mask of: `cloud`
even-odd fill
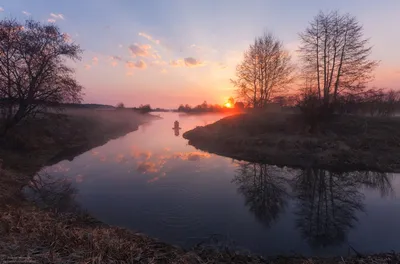
[[[54,19],[49,18],[47,21],[50,23],[55,23],[57,21]]]
[[[26,11],[22,11],[23,14],[27,16],[30,16],[32,14]]]
[[[141,32],[140,31],[138,35],[143,37],[156,44],[160,44],[160,40],[155,39],[151,36],[145,33]]]
[[[64,20],[65,19],[63,14],[58,14],[52,13],[49,15],[55,19],[59,19]]]
[[[0,7],[0,12],[3,12],[4,10],[4,8]]]
[[[137,171],[144,174],[149,173],[154,173],[158,172],[160,168],[156,163],[150,161],[146,161],[138,164]]]
[[[188,58],[184,58],[185,65],[188,67],[192,67],[201,66],[203,65],[203,63],[192,57],[186,57]]]
[[[144,69],[147,67],[146,63],[142,60],[140,60],[136,62],[135,65],[137,68]]]
[[[161,56],[157,53],[159,52],[154,52],[152,56],[154,59],[161,59]]]
[[[170,66],[177,67],[183,67],[184,65],[184,61],[182,60],[171,60],[169,63]]]
[[[167,65],[167,62],[166,62],[162,60],[153,60],[155,61],[151,61],[150,64],[150,65],[154,67],[158,67]]]
[[[91,69],[91,65],[87,64],[83,67],[87,70],[90,70]]]
[[[118,45],[119,48],[123,48],[123,45],[121,44]]]
[[[136,62],[132,62],[130,61],[126,62],[126,67],[130,69],[137,68],[141,69],[145,69],[147,67],[146,63],[142,60],[140,60]]]
[[[129,46],[129,50],[130,50],[132,56],[135,57],[148,57],[152,54],[150,54],[151,46],[146,44],[140,45],[136,43],[134,44]]]
[[[67,33],[63,33],[62,36],[63,34],[63,39],[67,42],[71,42],[72,40],[71,36]]]
[[[176,153],[174,156],[174,158],[178,158],[184,160],[193,161],[197,161],[204,158],[210,158],[211,156],[210,154],[201,152],[190,152],[188,153]]]
[[[115,67],[119,64],[117,63],[124,60],[119,56],[110,56],[109,58],[111,62],[111,64],[114,68]]]
[[[169,64],[174,67],[182,67],[186,66],[187,67],[193,67],[202,66],[206,65],[202,62],[192,57],[187,57],[187,58],[175,60],[171,60]]]
[[[161,72],[162,73],[164,74],[168,72],[167,71],[166,69],[162,69]]]
[[[96,56],[92,58],[93,64],[93,65],[97,65],[99,60],[98,57],[97,58]]]

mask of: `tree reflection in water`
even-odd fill
[[[63,178],[55,177],[51,176],[46,173],[42,173],[36,175],[24,189],[24,193],[27,198],[38,206],[43,208],[58,212],[75,212],[79,211],[79,207],[75,200],[75,197],[77,193],[77,189],[73,188],[72,183],[67,178]]]
[[[287,205],[288,189],[288,182],[286,178],[282,177],[282,173],[274,167],[269,165],[243,162],[238,162],[238,169],[233,182],[239,186],[238,191],[245,196],[245,203],[260,222],[262,222],[265,226],[269,227],[272,222],[276,221],[279,215]]]
[[[357,221],[356,212],[364,210],[363,200],[364,196],[359,190],[359,182],[353,173],[335,173],[317,169],[309,169],[304,170],[293,179],[293,192],[297,204],[295,213],[298,217],[296,224],[302,234],[309,242],[313,247],[335,245],[345,241],[347,233],[354,225]]]
[[[253,163],[237,162],[238,166],[235,176],[234,181],[238,186],[238,191],[245,197],[246,205],[249,209],[265,226],[269,227],[272,222],[277,220],[278,216],[285,208],[289,199],[293,199],[295,204],[296,226],[303,236],[312,247],[324,247],[341,244],[346,241],[348,233],[358,221],[356,213],[364,211],[364,196],[361,189],[366,188],[378,190],[383,198],[394,193],[391,184],[394,175],[385,173],[371,172],[356,172],[338,173],[314,168],[298,171],[290,177],[286,176],[287,170],[279,169],[273,166]]]

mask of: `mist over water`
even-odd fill
[[[304,255],[348,255],[349,244],[361,253],[374,253],[400,249],[400,231],[397,227],[400,217],[400,200],[398,196],[400,189],[400,178],[395,174],[367,172],[338,173],[314,168],[302,170],[239,161],[200,151],[189,145],[181,135],[192,128],[209,124],[223,117],[221,114],[191,115],[172,113],[161,113],[162,118],[140,126],[138,130],[85,153],[69,161],[64,161],[44,169],[40,174],[46,176],[28,190],[29,194],[42,204],[46,204],[46,196],[59,202],[60,209],[80,207],[105,223],[126,227],[170,243],[188,248],[202,242],[207,242],[212,237],[227,245],[265,255],[300,253]],[[179,122],[179,130],[174,125],[174,120]],[[46,183],[52,184],[52,188],[46,188]]]

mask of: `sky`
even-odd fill
[[[176,108],[180,104],[196,105],[206,101],[213,104],[222,104],[231,96],[235,95],[235,90],[230,81],[234,77],[236,65],[241,61],[243,53],[256,37],[267,31],[272,33],[282,41],[295,60],[299,41],[298,34],[306,29],[307,25],[320,10],[325,11],[337,10],[355,15],[364,27],[365,37],[369,38],[373,48],[371,58],[380,61],[372,86],[395,89],[400,89],[400,36],[398,26],[400,22],[400,0],[367,1],[363,0],[344,0],[330,1],[318,0],[297,1],[282,0],[278,1],[260,0],[69,0],[65,1],[53,0],[0,0],[0,19],[13,17],[21,21],[30,18],[46,23],[56,23],[62,31],[69,34],[74,42],[80,45],[84,52],[81,60],[71,65],[75,68],[77,80],[84,86],[84,102],[115,105],[121,101],[127,106],[136,106],[147,103],[154,107]]]

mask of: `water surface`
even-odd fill
[[[182,133],[199,125],[206,125],[220,119],[222,115],[196,115],[188,116],[175,113],[162,113],[163,118],[141,126],[139,130],[82,154],[71,161],[63,161],[42,171],[30,190],[40,200],[49,197],[56,201],[60,209],[71,207],[84,209],[103,222],[129,228],[170,243],[188,248],[212,237],[228,245],[249,250],[257,254],[270,255],[299,253],[305,255],[347,255],[350,245],[363,254],[394,250],[400,251],[400,229],[396,227],[400,221],[400,200],[396,195],[400,189],[400,178],[393,174],[366,172],[336,173],[318,169],[300,170],[234,160],[197,150],[181,137]],[[181,129],[172,129],[175,120],[179,120]]]

